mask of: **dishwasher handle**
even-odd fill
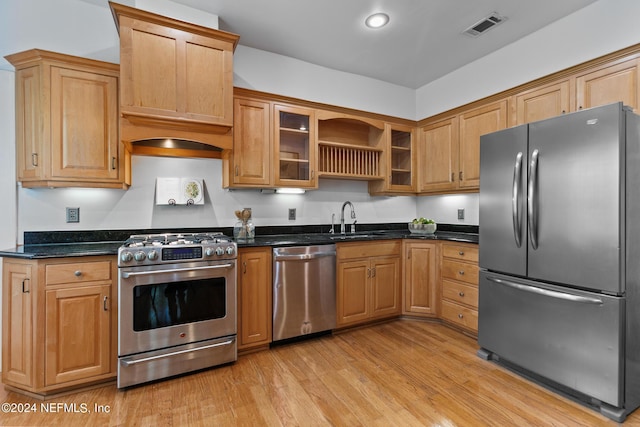
[[[336,256],[336,251],[326,251],[322,252],[299,254],[292,255],[278,254],[274,254],[274,261],[284,261],[307,260],[325,257],[332,256]]]

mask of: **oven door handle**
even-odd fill
[[[229,263],[223,264],[210,266],[192,267],[186,268],[172,269],[154,270],[130,272],[121,272],[121,277],[125,279],[135,276],[142,276],[158,274],[168,273],[191,272],[189,271],[202,270],[214,269],[227,268],[232,268],[234,264]]]
[[[234,342],[233,338],[225,341],[201,347],[182,350],[164,354],[133,360],[129,360],[121,359],[120,362],[125,367],[131,366],[136,364],[148,362],[154,360],[165,358],[187,353],[192,353],[197,351],[209,349],[217,347],[229,345]]]

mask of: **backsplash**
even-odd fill
[[[258,190],[223,190],[222,185],[222,161],[214,159],[180,159],[160,157],[132,156],[132,185],[129,190],[72,188],[50,189],[25,189],[20,187],[18,193],[18,240],[22,239],[23,233],[33,231],[168,229],[233,227],[237,220],[233,211],[245,208],[252,208],[252,220],[256,226],[281,226],[323,224],[330,224],[332,212],[338,224],[342,203],[348,199],[354,204],[358,225],[370,223],[401,223],[410,221],[416,214],[417,197],[413,196],[373,197],[369,195],[366,181],[321,179],[318,190],[308,191],[302,195],[263,194]],[[204,204],[191,206],[155,205],[156,177],[195,176],[203,178]],[[80,223],[66,223],[65,207],[80,207]],[[296,220],[288,220],[288,209],[296,209]]]

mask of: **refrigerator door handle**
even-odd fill
[[[532,158],[530,166],[527,203],[528,207],[528,214],[529,234],[532,247],[534,250],[538,248],[538,243],[537,236],[538,238],[537,221],[537,204],[534,199],[537,191],[537,174],[539,150],[535,149],[532,154]]]
[[[521,246],[521,227],[519,207],[520,180],[523,153],[519,152],[516,157],[516,162],[514,167],[512,197],[512,205],[513,227],[514,234],[516,245],[519,249]]]
[[[554,298],[578,303],[602,305],[603,301],[598,298],[575,295],[536,287],[522,284],[498,278],[489,276],[488,275],[487,280],[503,285],[520,290]]]

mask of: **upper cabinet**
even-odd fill
[[[235,97],[234,105],[233,149],[223,163],[228,170],[223,173],[223,187],[267,187],[272,185],[272,172],[271,115],[271,104],[267,101],[241,97]]]
[[[316,163],[316,139],[315,110],[294,106],[276,104],[273,112],[275,125],[274,127],[274,186],[283,187],[317,188]]]
[[[507,128],[507,100],[502,100],[476,109],[465,112],[459,115],[459,159],[458,186],[461,189],[479,189],[480,169],[480,136]]]
[[[38,187],[95,187],[128,188],[130,181],[130,157],[118,139],[118,90],[119,66],[114,64],[34,49],[5,57],[16,69],[16,133],[17,179],[25,188]]]
[[[519,125],[549,118],[564,114],[570,111],[570,82],[568,78],[563,80],[528,90],[516,95],[514,113],[512,116],[512,124]]]
[[[459,168],[458,143],[459,139],[458,118],[453,117],[424,126],[419,130],[418,159],[419,183],[418,192],[443,192],[455,190],[457,186],[455,178]]]
[[[482,107],[465,111],[453,117],[431,124],[424,126],[420,129],[420,139],[418,149],[419,192],[438,193],[457,191],[477,191],[479,187],[479,170],[480,136],[489,133],[502,129],[507,128],[507,100],[501,100]]]
[[[319,164],[318,165],[319,173],[321,177],[363,180],[382,180],[384,176],[381,159],[385,150],[384,135],[385,125],[383,121],[366,117],[324,110],[318,110],[317,115]]]
[[[127,142],[158,138],[172,138],[198,142],[225,150],[232,148],[231,130],[233,123],[233,52],[239,39],[237,35],[176,20],[114,3],[110,3],[120,34],[121,88],[120,95],[121,131],[123,141]]]
[[[580,73],[575,77],[576,97],[576,110],[584,109],[621,101],[626,105],[632,107],[634,111],[638,111],[639,103],[639,86],[638,59],[634,58],[629,60],[608,64]]]
[[[402,125],[385,123],[384,140],[385,141],[381,164],[383,179],[369,182],[369,190],[370,194],[403,193],[415,193],[416,191],[415,155],[416,135],[416,128]]]

